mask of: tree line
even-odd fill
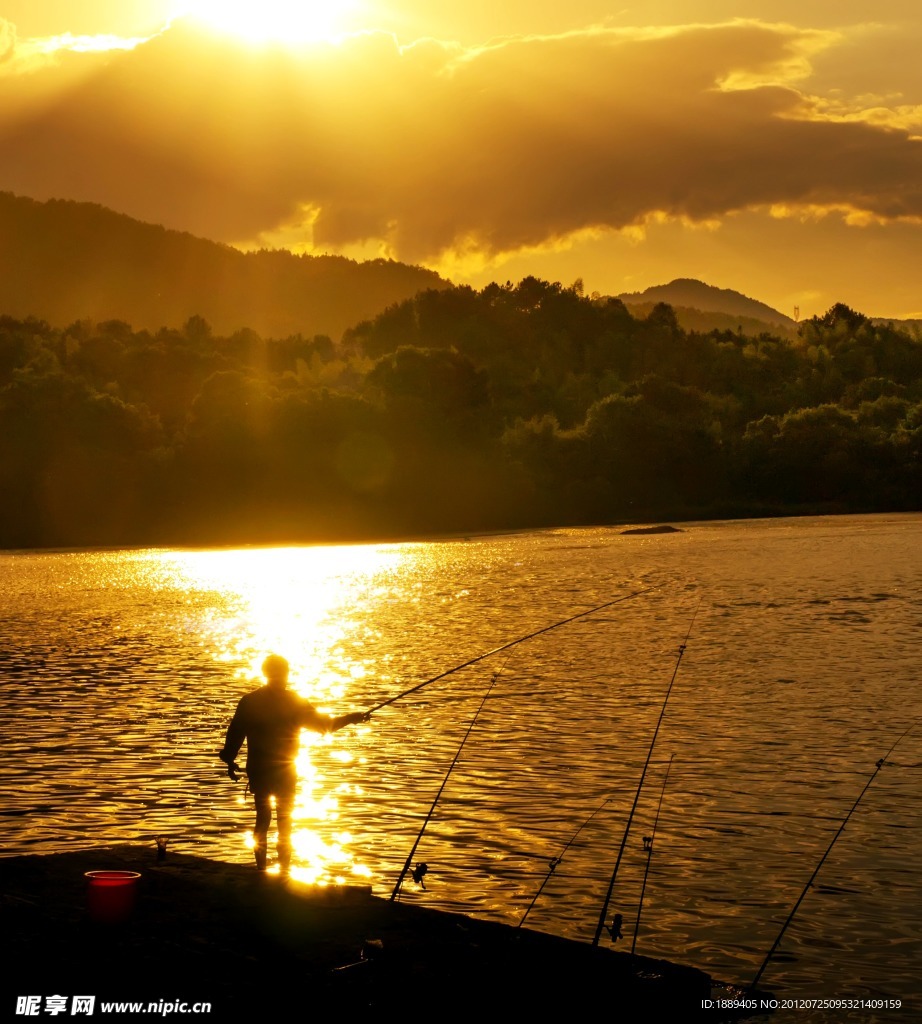
[[[583,289],[527,278],[516,284],[424,291],[349,329],[337,342],[327,336],[266,338],[247,328],[218,337],[204,319],[194,315],[180,329],[136,330],[123,321],[78,321],[61,330],[37,319],[0,318],[0,542],[9,547],[351,539],[534,526],[791,513],[917,509],[922,495],[922,342],[840,304],[800,325],[796,338],[682,330],[667,304],[635,318],[619,300],[581,294]]]

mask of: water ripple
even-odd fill
[[[0,556],[5,615],[0,623],[1,723],[7,743],[4,853],[42,852],[170,835],[172,848],[243,861],[252,812],[214,758],[232,709],[270,648],[290,656],[298,686],[335,712],[378,703],[423,679],[539,626],[654,582],[661,588],[514,649],[456,766],[417,854],[430,865],[426,891],[406,883],[403,899],[516,923],[566,842],[604,800],[610,801],[567,851],[528,920],[535,928],[590,939],[663,698],[699,597],[703,599],[678,675],[618,878],[614,905],[632,934],[645,860],[640,837],[650,834],[665,763],[676,755],[660,817],[638,939],[639,952],[690,962],[732,982],[748,982],[878,759],[919,711],[918,683],[922,566],[916,515],[694,524],[668,540],[620,537],[616,530],[558,530],[444,543],[225,552],[158,551],[27,553]],[[877,779],[826,863],[765,977],[770,988],[794,997],[881,995],[911,1000],[922,951],[918,871],[921,736],[912,733]],[[497,663],[486,661],[383,709],[370,723],[305,747],[298,858],[328,876],[367,871],[376,891],[389,892]]]

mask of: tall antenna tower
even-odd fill
[[[795,322],[799,321],[800,306],[794,305],[794,320]]]

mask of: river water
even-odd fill
[[[617,878],[610,911],[623,914],[626,949],[633,939],[644,872],[649,868],[636,942],[638,952],[695,965],[728,982],[749,983],[830,841],[880,760],[920,713],[918,682],[922,660],[922,514],[694,523],[671,535],[625,536],[616,528],[551,530],[430,543],[194,551],[17,552],[0,555],[0,654],[6,856],[169,837],[170,849],[247,862],[251,808],[214,758],[238,698],[255,686],[264,654],[282,652],[292,664],[292,686],[334,714],[369,707],[476,655],[582,610],[649,587],[656,588],[546,634],[396,701],[364,724],[324,737],[304,733],[295,824],[294,876],[306,881],[368,883],[387,895],[494,673],[496,681],[413,858],[429,865],[424,889],[407,877],[401,898],[516,924],[558,855],[583,825],[529,915],[527,926],[590,941],[667,688],[676,676]],[[781,998],[902,999],[902,1010],[776,1013],[775,1021],[920,1021],[922,726],[902,739],[877,775],[830,854],[761,981]],[[662,796],[653,856],[643,851]]]

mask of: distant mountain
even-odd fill
[[[738,332],[748,337],[756,337],[765,333],[792,338],[796,336],[796,325],[793,320],[788,326],[746,316],[735,316],[728,313],[707,311],[670,304],[675,312],[678,323],[686,331],[706,334],[716,330]],[[633,317],[645,319],[652,311],[656,303],[651,302],[635,303],[626,303]]]
[[[336,339],[349,327],[422,290],[450,286],[434,272],[388,260],[357,262],[338,256],[298,256],[286,251],[241,252],[231,247],[138,221],[94,204],[57,200],[43,202],[0,192],[0,313],[20,318],[32,315],[61,327],[79,319],[128,321],[135,329],[182,325],[192,314],[202,315],[220,335],[248,326],[264,336],[328,334]]]
[[[769,325],[793,331],[796,325],[794,320],[769,306],[733,290],[718,288],[694,279],[677,279],[667,284],[650,287],[642,292],[624,293],[618,296],[628,307],[645,306],[661,302],[673,305],[684,328],[698,330],[714,328],[685,324],[678,310],[725,314],[726,319],[714,325],[721,329],[744,327],[744,333],[750,333],[759,325]]]
[[[871,320],[875,325],[888,326],[900,330],[921,341],[922,341],[922,319],[916,318],[906,319],[882,318],[872,317]]]

